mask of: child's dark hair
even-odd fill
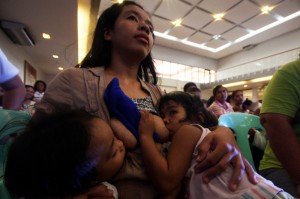
[[[185,121],[189,121],[197,123],[201,125],[206,128],[214,127],[218,125],[218,119],[212,114],[208,111],[207,111],[202,102],[197,96],[194,96],[188,93],[180,91],[175,91],[166,94],[162,96],[158,103],[158,111],[161,113],[165,106],[169,101],[173,101],[183,106],[186,112],[186,117]]]
[[[62,197],[82,193],[90,186],[89,181],[96,163],[87,158],[87,153],[90,143],[91,137],[90,130],[91,122],[94,117],[82,110],[69,110],[69,111],[45,115],[32,119],[28,124],[25,130],[12,144],[9,150],[5,172],[4,181],[8,190],[13,196],[22,197],[29,197],[38,198],[48,196]]]

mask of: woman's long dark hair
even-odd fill
[[[120,4],[116,3],[114,4],[103,12],[98,20],[96,28],[94,33],[94,37],[90,51],[79,65],[79,67],[83,68],[102,67],[109,65],[111,61],[111,42],[105,40],[104,35],[107,29],[113,30],[116,21],[125,6],[134,5],[139,7],[143,10],[143,7],[135,2],[131,1],[125,1]],[[157,77],[151,53],[150,52],[140,64],[138,71],[138,77],[145,80],[146,82],[150,82],[156,85],[157,81]]]
[[[186,117],[184,121],[188,121],[196,123],[201,125],[206,128],[214,127],[218,125],[218,119],[212,114],[208,111],[207,111],[199,97],[191,95],[191,94],[185,92],[179,91],[175,91],[166,94],[161,97],[158,103],[158,110],[161,114],[161,112],[165,106],[169,101],[173,101],[183,106],[186,112]]]

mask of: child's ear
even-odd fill
[[[106,41],[110,41],[111,39],[111,30],[107,28],[106,28],[104,32],[104,38]]]

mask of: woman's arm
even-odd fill
[[[200,163],[195,166],[196,172],[203,172],[203,182],[207,183],[213,178],[217,175],[222,172],[231,164],[234,168],[234,172],[232,177],[229,183],[229,190],[235,191],[245,172],[248,176],[249,181],[254,184],[258,183],[257,182],[255,173],[253,169],[246,159],[242,155],[236,142],[232,131],[228,128],[220,126],[214,131],[205,137],[199,147],[199,154],[196,160]],[[213,149],[208,158],[207,156],[208,152]]]

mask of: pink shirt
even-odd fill
[[[208,110],[214,114],[218,117],[219,117],[224,114],[227,113],[234,112],[232,107],[229,103],[225,101],[224,104],[219,103],[221,102],[215,101],[211,104],[212,105],[208,107]]]

